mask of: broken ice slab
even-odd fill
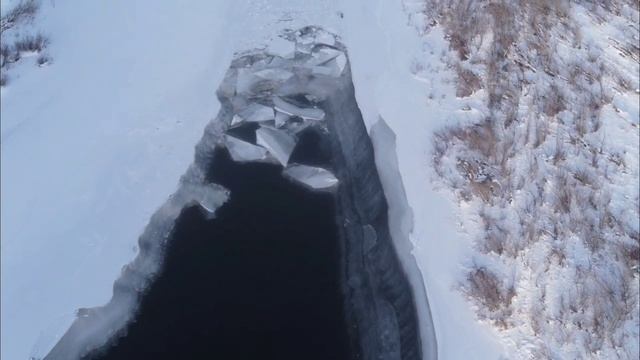
[[[314,108],[301,108],[293,104],[287,102],[277,96],[273,98],[274,105],[276,110],[292,116],[297,116],[303,119],[308,120],[321,120],[324,118],[325,114],[322,109]]]
[[[253,86],[259,79],[254,75],[252,70],[247,68],[241,68],[237,70],[236,81],[236,92],[241,94],[245,94],[250,93]]]
[[[295,146],[296,142],[295,138],[287,133],[285,131],[269,127],[262,126],[256,130],[256,136],[257,144],[267,149],[271,155],[272,155],[284,166],[286,166]]]
[[[315,36],[315,42],[317,43],[329,45],[331,46],[335,45],[335,36],[332,34],[328,32],[320,30],[317,30]]]
[[[282,112],[278,111],[276,111],[275,120],[275,125],[278,129],[279,128],[285,125],[291,116]]]
[[[347,60],[346,56],[343,54],[339,54],[334,60],[339,69],[339,70],[341,74],[345,67],[346,66]]]
[[[320,65],[325,63],[329,61],[342,55],[344,56],[343,52],[332,48],[324,47],[312,52],[312,58],[308,61],[307,65]]]
[[[288,167],[282,173],[287,177],[303,184],[313,189],[320,190],[334,187],[338,183],[338,179],[329,171],[322,168],[296,164]]]
[[[238,115],[246,121],[251,122],[258,122],[265,121],[274,120],[275,116],[273,108],[263,105],[256,103],[251,103],[246,107],[240,111],[239,111]]]
[[[346,65],[346,57],[343,53],[335,58],[330,60],[322,65],[316,65],[311,67],[311,73],[314,75],[323,75],[328,76],[337,77],[341,75]]]
[[[171,206],[175,209],[179,209],[183,208],[185,204],[197,203],[205,210],[212,215],[214,214],[216,209],[226,202],[229,197],[229,191],[217,184],[201,184],[196,183],[192,184],[184,184],[172,198],[174,204]]]
[[[232,119],[231,122],[231,126],[235,126],[238,125],[244,121],[244,119],[238,115],[236,114],[235,114]]]
[[[293,58],[295,54],[295,43],[292,42],[280,37],[275,37],[277,38],[272,39],[268,45],[266,50],[268,54],[279,56],[285,58]]]
[[[265,160],[267,157],[267,150],[261,146],[257,146],[245,141],[236,138],[225,134],[225,143],[228,150],[233,160],[238,162],[255,161]]]
[[[254,75],[259,77],[263,79],[275,81],[285,81],[292,77],[293,73],[287,70],[276,68],[266,68],[268,69],[263,69],[255,72]]]

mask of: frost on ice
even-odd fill
[[[287,165],[290,156],[295,146],[296,142],[294,138],[283,130],[275,129],[270,127],[262,126],[256,130],[256,135],[257,143],[267,149],[283,166]]]
[[[287,177],[311,188],[317,190],[328,189],[333,187],[338,183],[338,179],[334,175],[334,174],[327,170],[322,168],[309,166],[305,165],[295,164],[286,168],[282,173]]]
[[[225,140],[226,146],[233,160],[239,162],[254,161],[258,161],[263,160],[267,158],[267,152],[265,148],[250,143],[225,134]]]

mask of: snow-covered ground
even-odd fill
[[[473,256],[472,236],[460,233],[455,210],[456,199],[433,189],[434,172],[431,165],[433,133],[454,121],[473,123],[481,120],[482,93],[462,99],[456,97],[455,74],[442,57],[451,51],[442,28],[436,27],[426,34],[415,30],[401,1],[374,0],[339,1],[267,0],[167,2],[145,1],[76,2],[56,0],[42,2],[41,12],[31,25],[49,36],[52,65],[40,69],[27,61],[11,68],[11,82],[2,91],[1,127],[2,165],[2,359],[19,359],[44,355],[73,320],[77,309],[105,304],[111,296],[112,286],[122,267],[135,257],[137,240],[152,213],[173,193],[180,177],[193,159],[194,147],[207,123],[219,110],[215,92],[235,52],[271,44],[272,51],[282,51],[276,35],[285,28],[295,29],[308,24],[319,25],[340,35],[348,48],[357,99],[368,129],[382,117],[395,134],[399,170],[413,216],[413,254],[422,273],[434,321],[439,359],[498,359],[504,351],[498,332],[487,323],[478,322],[472,307],[457,288],[465,279],[464,267]],[[386,143],[374,140],[377,151],[389,151]]]
[[[225,2],[195,1],[188,6],[172,2],[141,2],[119,1],[104,3],[59,1],[43,1],[40,15],[33,24],[51,37],[50,51],[55,63],[42,69],[26,62],[11,70],[11,82],[2,91],[2,200],[2,358],[18,360],[45,353],[72,321],[76,309],[104,304],[111,296],[113,283],[123,266],[135,257],[137,239],[151,215],[175,189],[179,178],[193,160],[194,146],[201,136],[204,126],[217,111],[216,89],[232,57],[233,48],[228,35],[228,9]]]

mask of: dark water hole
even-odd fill
[[[230,201],[218,210],[215,219],[207,220],[197,206],[185,209],[179,218],[167,251],[164,268],[143,298],[139,312],[124,336],[107,349],[98,354],[93,354],[92,359],[224,359],[332,360],[351,359],[340,287],[340,257],[333,194],[312,192],[283,178],[279,166],[259,163],[241,164],[232,162],[226,150],[216,150],[210,179],[232,190]],[[315,164],[329,160],[321,137],[312,132],[302,136],[303,140],[295,155],[297,161],[309,160]]]

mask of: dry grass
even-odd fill
[[[617,174],[633,171],[625,156],[603,142],[603,109],[611,108],[615,94],[633,91],[638,85],[637,75],[630,75],[593,49],[594,43],[586,43],[578,22],[572,17],[579,5],[563,0],[503,1],[485,2],[470,0],[441,1],[427,0],[427,15],[443,26],[451,48],[458,56],[449,64],[457,74],[457,97],[471,96],[479,89],[485,89],[489,116],[474,125],[447,128],[435,134],[433,164],[440,177],[465,201],[480,204],[477,216],[485,231],[477,236],[476,247],[481,255],[504,268],[517,267],[533,275],[534,279],[516,278],[516,288],[503,282],[505,274],[476,267],[469,272],[463,290],[478,307],[478,316],[492,321],[503,330],[535,335],[546,344],[533,340],[529,355],[545,358],[577,342],[587,341],[585,356],[597,354],[629,354],[629,344],[639,339],[623,340],[625,332],[637,318],[640,241],[637,231],[628,221],[613,215],[622,211],[612,201]],[[623,15],[624,0],[585,4],[590,17],[602,23]],[[627,39],[613,39],[607,41],[614,44],[624,59],[638,63],[638,47]],[[640,210],[636,196],[628,199],[627,209],[637,216]],[[549,274],[566,274],[566,279],[550,281]],[[519,287],[536,289],[534,293],[517,293]],[[477,63],[484,69],[482,78],[473,69]],[[515,296],[528,298],[526,303],[513,303]],[[516,314],[526,314],[529,321],[524,322]],[[562,53],[557,50],[562,47],[572,48]],[[637,127],[627,125],[637,134]],[[535,251],[537,258],[528,258]]]

